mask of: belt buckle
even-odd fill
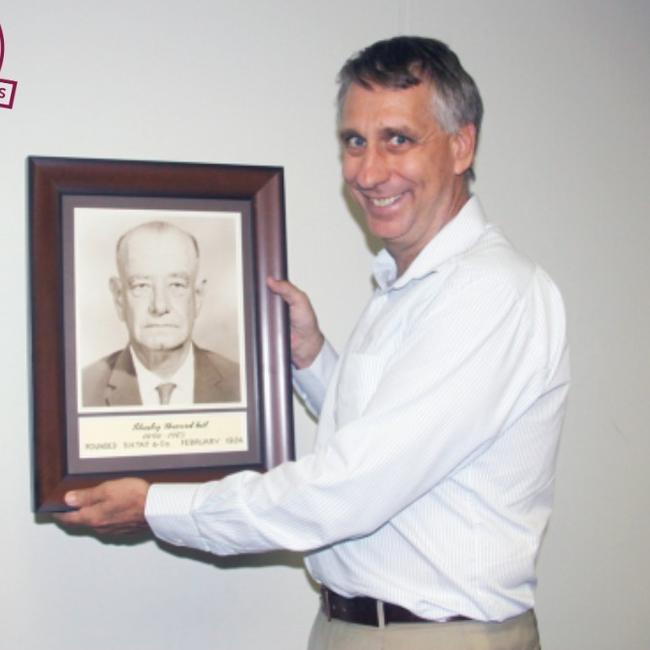
[[[377,599],[375,603],[376,609],[377,622],[376,626],[379,628],[385,627],[386,623],[386,616],[385,603],[382,601]]]

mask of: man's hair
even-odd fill
[[[133,233],[140,230],[148,230],[156,234],[162,234],[166,232],[174,231],[182,234],[188,237],[192,243],[198,261],[200,256],[198,243],[195,237],[190,233],[170,223],[162,221],[152,221],[133,227],[122,235],[118,240],[116,246],[116,261],[119,270],[121,266],[124,244],[128,242],[128,237]]]
[[[428,81],[434,88],[433,103],[434,113],[441,127],[448,133],[455,133],[459,128],[468,124],[474,124],[476,131],[476,141],[477,145],[483,113],[483,106],[479,91],[473,79],[463,68],[456,54],[444,43],[435,39],[413,36],[400,36],[379,41],[360,51],[348,59],[339,72],[338,113],[340,119],[348,90],[353,83],[368,89],[375,85],[387,88],[405,89]],[[474,180],[474,170],[470,167],[465,174],[467,180]]]

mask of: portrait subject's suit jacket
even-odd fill
[[[84,369],[82,375],[82,406],[112,406],[141,405],[141,400],[137,378],[130,351],[127,347],[101,359]],[[237,401],[241,400],[239,378],[239,365],[214,352],[194,346],[194,403],[208,403]]]

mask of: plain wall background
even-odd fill
[[[643,650],[650,646],[647,621],[650,599],[649,454],[650,264],[646,251],[650,238],[648,186],[649,177],[650,5],[647,1],[550,0],[543,2],[504,0],[374,0],[313,2],[298,0],[81,1],[3,0],[0,17],[7,45],[1,77],[19,81],[14,110],[0,109],[0,214],[2,218],[2,337],[5,342],[0,473],[3,519],[0,565],[0,648],[15,649],[161,650],[255,648],[262,635],[268,648],[303,649],[318,599],[300,566],[300,557],[288,554],[222,559],[159,548],[157,544],[106,544],[36,521],[30,510],[30,416],[26,156],[44,155],[282,165],[285,169],[289,267],[292,278],[309,292],[332,342],[342,344],[369,292],[370,247],[342,195],[334,121],[335,74],[347,55],[375,40],[400,33],[430,34],[450,43],[481,87],[487,110],[477,166],[476,190],[492,220],[502,225],[514,242],[551,272],[565,295],[569,318],[574,380],[558,468],[556,508],[540,559],[538,609],[544,649]],[[313,440],[314,425],[296,404],[297,453],[307,453]]]

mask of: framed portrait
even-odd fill
[[[280,298],[267,290],[266,277],[286,277],[282,168],[273,167],[33,157],[28,159],[30,203],[29,212],[32,322],[34,509],[38,512],[65,511],[64,492],[122,476],[139,476],[153,482],[206,481],[243,469],[264,471],[294,456],[287,312]]]

